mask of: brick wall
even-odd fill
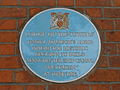
[[[120,0],[0,0],[0,90],[120,90]],[[22,62],[19,51],[18,46],[19,35],[26,22],[34,15],[39,12],[48,8],[52,8],[53,7],[62,7],[74,9],[80,12],[89,16],[99,30],[102,42],[102,51],[99,64],[97,66],[95,70],[87,77],[83,80],[78,80],[74,82],[65,84],[57,84],[48,82],[41,79],[26,70]]]

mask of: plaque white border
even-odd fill
[[[40,12],[32,17],[25,25],[21,33],[20,32],[19,46],[21,56],[23,60],[23,61],[29,70],[34,74],[44,80],[56,83],[65,83],[75,81],[82,78],[87,75],[91,70],[92,72],[92,70],[95,66],[97,63],[100,56],[101,48],[101,42],[100,37],[98,31],[95,26],[89,19],[88,17],[84,15],[77,11],[71,9],[65,8],[51,8]],[[21,47],[21,38],[23,34],[24,30],[31,20],[32,20],[37,16],[40,14],[50,10],[54,10],[55,9],[63,9],[72,11],[79,14],[89,21],[91,23],[95,30],[96,30],[99,41],[99,49],[98,56],[95,63],[94,64],[88,71],[89,72],[87,72],[81,76],[75,79],[66,81],[55,81],[47,79],[41,76],[35,72],[29,67],[25,61],[25,59],[24,59]]]

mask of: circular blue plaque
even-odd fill
[[[21,33],[19,46],[20,48],[20,52],[23,60],[25,64],[34,74],[43,79],[49,81],[59,83],[64,83],[73,81],[81,78],[87,74],[93,69],[97,62],[100,54],[101,46],[100,38],[98,32],[96,28],[93,24],[87,17],[76,11],[70,9],[62,8],[52,8],[54,9],[49,9],[41,12],[36,15],[29,20],[23,29],[22,33]]]

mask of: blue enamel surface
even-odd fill
[[[84,16],[72,10],[66,9],[60,8],[62,9],[51,9],[38,14],[35,16],[27,23],[22,32],[20,40],[20,46],[21,50],[20,51],[22,55],[22,57],[26,65],[33,73],[42,78],[49,81],[58,82],[66,82],[73,81],[84,76],[85,75],[93,68],[97,61],[99,56],[100,49],[100,45],[99,36],[96,29],[92,23]],[[80,51],[78,52],[85,52],[86,56],[83,57],[81,56],[76,57],[72,56],[57,56],[59,57],[53,56],[35,56],[35,52],[71,52],[69,51],[50,51],[42,50],[44,51],[36,50],[32,50],[32,46],[70,46],[88,46],[88,50]],[[51,15],[49,15],[53,12],[56,12],[69,13],[69,29],[67,30],[56,30],[58,29],[52,30],[50,28],[50,23]],[[51,62],[53,63],[32,62],[27,62],[28,58],[29,60],[31,58],[44,59],[53,59],[60,58],[58,59],[73,58],[90,58],[94,61],[91,63],[55,63]],[[27,40],[46,40],[44,41],[53,40],[76,40],[74,41],[83,40],[91,40],[94,42],[91,44],[53,44],[46,44],[48,43],[42,44],[29,44],[28,45]],[[90,32],[88,33],[94,32],[94,36],[92,37],[69,37],[71,36],[65,37],[60,37],[56,36],[50,37],[46,34],[51,32]],[[75,65],[78,67],[74,69],[73,70],[49,69],[46,66],[48,65]],[[52,75],[45,76],[44,73],[47,72],[77,72],[77,76],[50,76]],[[27,35],[25,34],[29,32],[45,32],[45,36],[43,37],[38,36],[34,37],[27,36]],[[76,52],[75,50],[74,52]]]

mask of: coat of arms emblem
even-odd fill
[[[68,29],[69,23],[68,17],[69,13],[65,13],[63,14],[60,12],[57,13],[53,12],[51,14],[51,23],[50,21],[51,26],[50,29],[60,29],[58,30],[63,29]]]

